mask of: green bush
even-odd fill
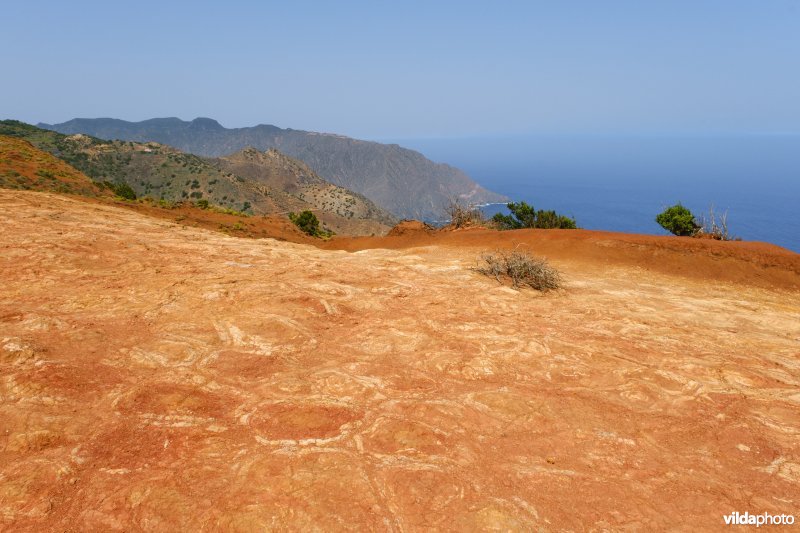
[[[35,174],[38,176],[50,179],[55,179],[55,176],[53,172],[48,170],[42,169],[38,169]]]
[[[209,203],[207,199],[201,199],[196,202],[196,206],[202,209],[208,209],[209,207]]]
[[[506,205],[511,213],[510,215],[506,215],[499,213],[495,214],[492,220],[499,228],[504,230],[511,229],[534,228],[545,229],[576,229],[577,227],[575,219],[559,214],[552,210],[540,210],[536,211],[534,207],[523,201],[518,203],[511,202]]]
[[[127,183],[119,182],[114,183],[106,181],[103,183],[117,196],[124,199],[131,200],[136,200],[137,196],[131,187]]]
[[[300,230],[309,235],[314,237],[319,236],[322,234],[319,221],[315,214],[307,209],[298,214],[294,213],[289,213],[289,218]]]
[[[162,198],[158,200],[157,205],[162,208],[169,209],[175,209],[178,205],[178,204],[172,201]]]
[[[656,222],[668,231],[675,235],[682,236],[692,236],[696,234],[700,227],[690,210],[678,203],[666,209],[655,218]]]

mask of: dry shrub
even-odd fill
[[[478,207],[472,204],[467,204],[457,198],[449,198],[444,208],[444,212],[450,221],[450,226],[456,229],[471,226],[480,226],[486,224],[486,220],[483,214]]]
[[[709,214],[701,216],[698,222],[699,227],[694,236],[699,238],[703,238],[726,241],[735,240],[741,240],[730,235],[727,222],[727,210],[720,215],[715,214],[713,204],[709,209]]]
[[[505,251],[486,252],[482,253],[478,260],[477,272],[494,278],[501,283],[505,280],[509,280],[514,288],[518,289],[525,286],[541,291],[555,290],[561,286],[561,277],[559,272],[548,264],[544,258],[536,258],[523,251],[514,250],[509,252]]]

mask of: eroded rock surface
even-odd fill
[[[666,275],[631,265],[597,266],[551,257],[567,278],[567,290],[546,295],[511,290],[471,271],[476,252],[470,249],[430,247],[402,250],[331,251],[271,240],[246,240],[178,225],[122,209],[45,194],[0,192],[0,529],[28,531],[343,529],[406,531],[429,529],[449,530],[722,529],[722,514],[739,511],[799,514],[800,478],[800,299],[796,292]]]

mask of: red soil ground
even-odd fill
[[[17,531],[378,530],[722,530],[723,515],[738,511],[800,514],[800,260],[797,254],[761,243],[727,243],[582,231],[493,232],[477,230],[432,233],[412,226],[386,238],[310,240],[282,221],[252,218],[233,230],[238,218],[85,200],[52,194],[0,190],[0,529]],[[547,257],[564,274],[565,288],[545,294],[513,290],[471,270],[479,251],[515,245]],[[304,244],[237,237],[270,235]]]

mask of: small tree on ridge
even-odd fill
[[[700,227],[690,210],[678,203],[666,209],[656,217],[656,222],[668,231],[677,236],[692,236],[696,234]]]

